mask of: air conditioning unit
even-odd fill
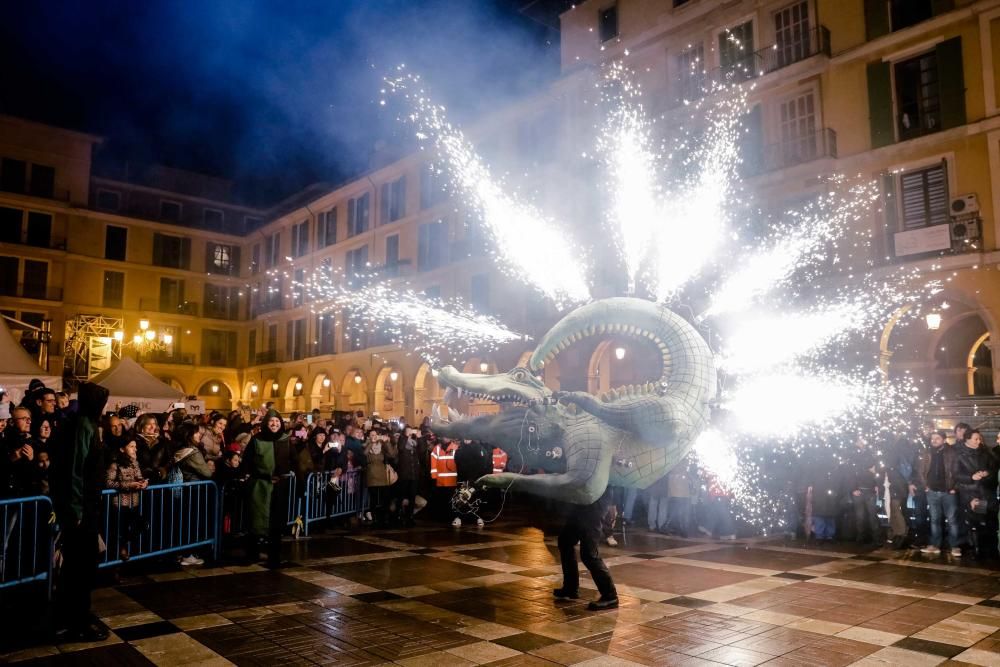
[[[961,242],[978,240],[980,237],[980,223],[979,219],[970,219],[972,220],[952,221],[950,224],[950,234],[953,242]]]
[[[978,213],[980,209],[976,194],[966,194],[952,198],[950,205],[950,212],[952,216],[958,216]]]

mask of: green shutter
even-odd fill
[[[864,9],[867,41],[870,41],[876,38],[891,32],[888,0],[864,0]]]
[[[966,124],[965,92],[961,38],[955,37],[937,45],[936,50],[938,62],[938,72],[940,95],[940,106],[941,124],[942,130],[961,126]]]
[[[891,91],[891,81],[890,64],[878,61],[868,64],[867,69],[868,97],[872,149],[894,143],[894,118]]]
[[[936,16],[952,10],[954,7],[954,0],[932,0],[932,14]]]

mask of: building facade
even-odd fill
[[[796,205],[815,195],[829,174],[857,175],[878,182],[883,200],[863,220],[877,271],[916,266],[946,285],[918,320],[902,312],[885,326],[878,351],[887,374],[916,373],[951,397],[993,395],[1000,379],[989,345],[1000,336],[1000,75],[1000,0],[774,0],[584,0],[562,15],[562,76],[544,91],[486,119],[471,132],[493,164],[530,171],[542,207],[594,234],[600,203],[588,167],[573,161],[593,123],[583,103],[603,64],[623,57],[642,81],[647,106],[668,122],[713,81],[752,80],[742,176],[762,201]],[[139,178],[91,174],[90,153],[99,138],[0,117],[0,267],[0,310],[29,326],[52,320],[51,366],[84,375],[120,354],[137,354],[151,372],[214,407],[274,400],[282,409],[365,410],[419,421],[441,394],[430,367],[339,312],[326,313],[291,290],[292,282],[326,266],[350,273],[362,271],[431,295],[461,298],[524,333],[538,336],[557,314],[495,268],[474,218],[443,193],[440,174],[417,153],[295,204],[260,211],[229,203],[225,183],[163,170]],[[544,373],[551,387],[600,390],[641,379],[642,349],[618,360],[615,341],[596,341],[568,351]],[[483,357],[451,360],[468,370],[511,368],[531,346],[527,342]],[[622,292],[613,264],[593,276],[598,297]],[[141,321],[148,323],[156,343],[132,348]],[[496,409],[481,403],[472,412]]]

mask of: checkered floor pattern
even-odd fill
[[[621,609],[596,613],[585,610],[592,589],[578,602],[553,602],[550,591],[561,582],[554,536],[511,519],[484,528],[455,529],[429,523],[413,529],[332,534],[285,544],[290,564],[273,572],[257,566],[210,567],[139,574],[124,572],[119,584],[95,592],[95,609],[114,632],[103,644],[13,646],[9,637],[0,661],[22,664],[209,665],[405,665],[409,666],[520,665],[1000,665],[1000,571],[948,558],[925,559],[913,552],[863,551],[839,545],[821,548],[778,540],[727,542],[687,540],[636,531],[619,547],[602,549],[621,594]]]

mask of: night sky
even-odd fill
[[[467,119],[535,89],[558,72],[558,35],[518,11],[526,0],[269,0],[198,1],[194,0],[38,0],[0,4],[0,112],[91,132],[108,138],[98,162],[159,163],[233,178],[245,201],[267,205],[314,182],[339,183],[364,170],[376,140],[398,141],[406,132],[378,102],[381,77],[400,62],[423,75],[436,99],[447,104],[452,115]]]

